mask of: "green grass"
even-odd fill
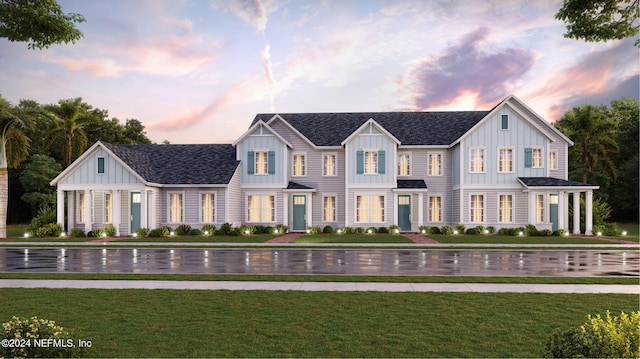
[[[640,242],[640,227],[638,223],[619,223],[618,226],[623,230],[627,231],[627,236],[623,237],[617,237],[617,238],[631,241]]]
[[[292,243],[414,243],[406,237],[400,235],[382,234],[374,234],[370,235],[364,234],[344,234],[340,235],[334,234],[318,234],[314,235],[308,234],[295,239]]]
[[[508,244],[586,244],[612,244],[612,242],[595,238],[571,237],[546,236],[542,237],[515,236],[493,235],[429,235],[428,237],[441,243],[465,243],[472,244],[485,243]]]
[[[3,289],[3,304],[0,308],[0,322],[8,321],[14,314],[21,317],[36,316],[52,320],[77,334],[75,339],[91,340],[92,355],[102,357],[441,357],[539,357],[542,344],[553,330],[583,324],[587,314],[638,310],[637,295],[590,295],[483,293],[410,293],[348,292],[248,291],[113,290],[78,289]]]
[[[261,235],[241,236],[224,236],[220,235],[210,236],[180,236],[156,238],[149,237],[143,238],[139,238],[129,237],[116,240],[118,242],[154,242],[158,243],[175,242],[184,242],[207,243],[262,243],[279,236],[280,235],[266,234],[259,234]]]

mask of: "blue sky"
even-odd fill
[[[638,48],[633,46],[633,39],[595,43],[563,38],[564,24],[553,18],[562,1],[501,0],[416,1],[352,0],[300,1],[290,0],[135,0],[59,0],[64,12],[82,13],[87,21],[78,26],[85,36],[74,45],[55,45],[43,51],[28,50],[25,43],[12,43],[0,38],[0,94],[13,103],[26,98],[46,104],[67,98],[81,97],[94,107],[109,110],[109,117],[136,118],[144,124],[151,141],[178,143],[230,143],[244,132],[256,113],[463,110],[488,110],[511,92],[552,123],[567,110],[582,103],[605,104],[622,96],[639,97]]]

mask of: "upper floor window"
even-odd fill
[[[362,151],[357,151],[356,172],[358,174],[385,174],[385,151],[381,150],[364,150]]]
[[[557,170],[557,153],[556,151],[552,151],[550,152],[549,153],[549,169],[552,170]]]
[[[513,148],[498,148],[498,172],[502,173],[506,173],[513,172]]]
[[[294,154],[293,157],[293,171],[292,175],[295,176],[306,176],[306,155],[304,154]]]
[[[442,154],[440,153],[430,153],[428,156],[428,175],[431,176],[441,176],[442,174]]]
[[[485,148],[479,147],[474,147],[470,149],[470,164],[469,171],[472,173],[485,173]]]
[[[541,168],[542,166],[542,149],[540,148],[533,148],[532,151],[532,167],[535,168]]]
[[[275,151],[259,150],[257,151],[249,151],[247,154],[247,173],[260,175],[275,174]]]
[[[409,153],[399,153],[398,156],[398,171],[397,175],[400,176],[410,176],[411,174],[411,154]]]
[[[97,173],[100,174],[104,174],[105,172],[105,158],[103,157],[98,157],[97,160]]]
[[[504,130],[508,130],[509,128],[509,115],[505,115],[507,114],[501,116],[501,129]]]
[[[337,176],[337,158],[336,154],[323,154],[323,176]]]

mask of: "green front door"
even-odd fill
[[[556,231],[558,228],[558,195],[556,195],[552,194],[551,196],[550,194],[550,206],[549,210],[550,220],[552,224],[552,231]]]
[[[131,215],[130,219],[131,223],[130,232],[135,234],[135,231],[141,227],[141,192],[131,192],[131,198],[130,205]]]
[[[304,231],[306,228],[306,195],[293,195],[293,231]]]
[[[398,198],[398,225],[402,231],[411,231],[410,211],[411,212],[411,195],[399,195]]]

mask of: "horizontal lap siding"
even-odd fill
[[[187,224],[194,228],[201,228],[203,224],[200,220],[200,213],[201,209],[200,196],[204,193],[213,193],[215,196],[215,217],[216,221],[212,223],[218,225],[224,223],[224,209],[225,193],[224,188],[203,188],[183,188],[167,189],[160,191],[158,198],[156,198],[156,206],[160,208],[159,215],[161,225],[167,225],[173,228],[181,224]],[[169,222],[169,193],[181,193],[183,196],[183,220],[179,223]]]
[[[241,174],[239,169],[237,169],[232,178],[229,184],[228,191],[228,196],[227,200],[228,212],[229,217],[223,221],[230,223],[234,225],[240,225],[242,222],[242,197],[240,187],[240,178]]]

